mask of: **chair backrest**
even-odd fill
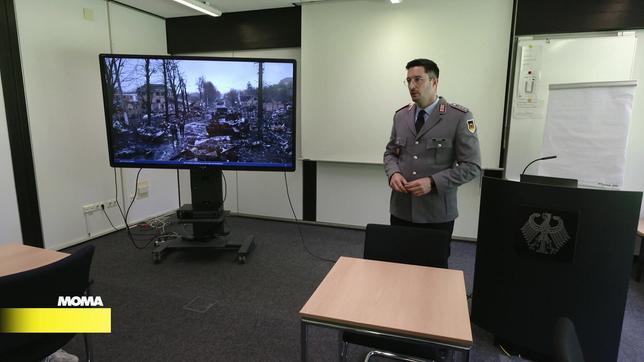
[[[374,224],[367,224],[364,248],[364,258],[368,259],[434,267],[447,268],[448,263],[450,236],[447,231],[416,227],[398,226]]]
[[[583,354],[574,324],[568,317],[559,317],[555,323],[553,334],[553,360],[556,362],[584,362]]]
[[[57,306],[59,296],[83,296],[88,288],[90,279],[89,275],[91,262],[94,251],[94,245],[84,245],[69,256],[50,264],[34,269],[6,276],[0,277],[0,307],[32,308],[53,308]],[[72,338],[75,334],[56,334],[52,333],[42,334],[0,334],[0,361],[38,361],[59,349]]]

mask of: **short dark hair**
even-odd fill
[[[438,78],[439,76],[439,69],[437,65],[434,61],[428,59],[420,58],[419,59],[415,59],[408,62],[406,66],[407,71],[408,70],[413,67],[422,66],[427,74],[434,73],[435,77]]]

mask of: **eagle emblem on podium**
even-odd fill
[[[550,213],[544,212],[542,213],[532,213],[528,218],[521,228],[522,234],[529,248],[537,253],[549,255],[557,254],[560,249],[570,240],[570,236],[565,227],[563,219]]]

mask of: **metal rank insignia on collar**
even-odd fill
[[[441,113],[445,113],[446,109],[445,104],[440,104],[439,108],[439,112]]]
[[[476,126],[474,120],[475,119],[469,119],[471,120],[467,120],[467,128],[470,133],[475,133],[476,131]]]

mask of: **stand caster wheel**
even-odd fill
[[[161,255],[157,253],[153,253],[152,255],[153,259],[153,261],[156,265],[157,264],[161,261]]]
[[[239,255],[237,259],[237,262],[240,264],[245,264],[246,262],[246,256],[244,255]]]

